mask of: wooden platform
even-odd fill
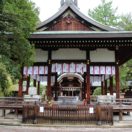
[[[121,121],[123,118],[123,113],[126,112],[131,112],[132,110],[132,99],[123,99],[115,100],[117,101],[113,104],[107,104],[97,105],[92,106],[93,105],[86,105],[85,107],[82,103],[82,105],[78,105],[62,106],[56,104],[50,105],[45,104],[38,102],[39,103],[33,102],[29,102],[31,103],[25,102],[24,102],[22,98],[0,98],[0,109],[3,110],[3,116],[5,116],[6,110],[15,110],[16,112],[16,114],[18,114],[18,110],[21,110],[23,113],[23,118],[24,122],[32,122],[37,119],[39,123],[40,122],[41,124],[41,121],[46,119],[47,121],[52,122],[60,121],[63,122],[71,122],[69,121],[76,122],[85,122],[94,123],[98,121],[107,122],[113,122],[113,113],[118,112],[119,114],[119,120]],[[90,108],[91,106],[94,108],[93,113],[90,113]],[[98,106],[98,110],[97,108]]]

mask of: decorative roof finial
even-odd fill
[[[65,0],[65,3],[69,4],[74,1],[72,0]]]
[[[60,5],[61,3],[61,7],[66,3],[68,5],[70,5],[72,3],[76,5],[77,7],[78,5],[78,0],[61,0]]]

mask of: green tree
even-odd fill
[[[6,73],[9,76],[14,80],[18,79],[20,76],[20,70],[23,65],[28,65],[32,63],[34,52],[34,47],[30,45],[29,41],[27,39],[34,30],[35,32],[36,25],[38,21],[38,10],[33,3],[29,0],[0,0],[0,63],[2,63],[5,69]],[[1,86],[1,83],[0,85],[0,89],[3,90]],[[5,80],[3,78],[3,81],[8,81],[7,79]],[[0,77],[2,77],[2,74],[0,74]]]
[[[101,87],[98,87],[94,90],[93,95],[98,96],[96,95],[101,95]]]
[[[117,22],[119,18],[116,14],[117,10],[117,8],[114,9],[112,6],[112,2],[111,0],[109,1],[105,0],[101,0],[101,4],[97,6],[97,7],[92,10],[89,10],[88,12],[89,16],[90,16],[94,19],[98,21],[103,24],[111,26],[117,26],[117,23],[119,22]]]
[[[122,14],[120,20],[118,24],[119,27],[126,31],[132,31],[132,14],[130,13],[124,15],[123,16]]]
[[[12,81],[11,77],[8,72],[7,73],[6,66],[2,63],[0,61],[0,96],[6,95],[5,96],[10,94],[10,92],[12,89],[13,84]]]
[[[122,91],[123,89],[127,89],[128,87],[127,82],[128,80],[132,80],[132,59],[129,60],[129,61],[124,64],[120,67],[120,71],[121,75],[120,73],[120,78],[121,82],[120,80],[121,83],[120,83]]]

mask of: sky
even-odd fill
[[[38,6],[40,14],[39,15],[40,20],[43,21],[49,18],[53,15],[59,10],[60,6],[60,0],[30,0],[33,1],[36,5],[37,8]],[[120,14],[132,13],[132,0],[113,0],[113,6],[114,8],[118,7],[117,13]],[[91,9],[96,8],[94,7],[98,6],[99,3],[100,5],[101,0],[78,0],[78,6],[80,9],[80,11],[86,15],[88,14],[88,10]]]

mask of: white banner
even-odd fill
[[[105,66],[100,66],[100,74],[103,74],[101,75],[105,74]]]
[[[100,70],[99,66],[94,66],[94,70],[93,68],[94,71],[93,72],[95,75],[98,74],[96,75],[100,74]]]
[[[63,70],[62,71],[63,73],[67,73],[71,71],[69,69],[70,65],[65,63],[63,65]]]
[[[40,66],[39,69],[39,73],[40,75],[45,73],[43,72],[45,71],[44,68],[44,66]]]
[[[112,66],[112,75],[115,75],[115,68],[116,67]]]
[[[83,63],[79,64],[72,63],[68,64],[66,63],[62,64],[56,63],[57,64],[52,64],[52,72],[57,72],[58,74],[67,73],[77,73],[75,72],[83,74],[85,71],[86,73],[86,64]],[[115,75],[115,66],[90,66],[90,74],[93,75]],[[48,66],[34,66],[26,67],[26,65],[23,69],[23,74],[27,76],[28,75],[43,75],[48,74]]]
[[[56,72],[56,64],[52,64],[52,72]]]
[[[29,67],[28,70],[28,75],[33,75],[33,67]]]
[[[90,74],[94,74],[93,70],[94,72],[93,67],[94,66],[90,66]]]
[[[62,73],[62,64],[56,64],[56,71],[58,74]]]
[[[86,71],[87,67],[86,69],[86,64],[83,64],[83,73],[86,72]]]
[[[34,68],[33,74],[35,75],[39,75],[39,68],[40,67],[36,66]]]
[[[76,71],[76,64],[72,63],[70,65],[70,71],[71,73],[75,73]]]
[[[112,74],[112,70],[111,66],[106,66],[106,73],[107,75],[111,75]]]
[[[80,64],[76,64],[76,72],[81,73],[83,73],[83,64],[82,63]]]
[[[45,71],[44,74],[48,74],[48,66],[46,66],[44,67]]]

